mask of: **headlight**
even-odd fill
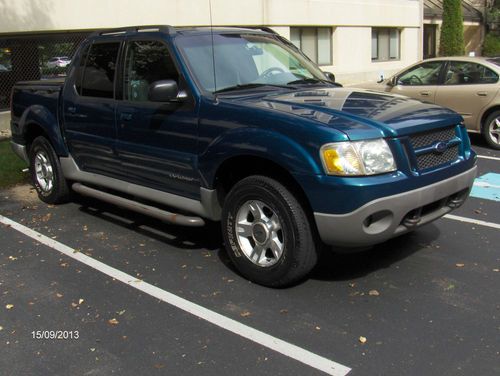
[[[396,165],[391,151],[386,141],[382,139],[375,139],[377,140],[330,143],[322,146],[320,150],[320,154],[326,174],[333,175],[350,176],[371,175],[389,172],[396,170]]]

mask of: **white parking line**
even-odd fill
[[[352,369],[277,338],[210,310],[178,296],[147,283],[79,252],[74,249],[35,231],[6,217],[0,215],[0,222],[25,235],[84,264],[132,287],[220,327],[296,360],[333,376],[343,376],[348,374]]]
[[[475,219],[464,217],[448,214],[443,217],[445,218],[474,224],[493,228],[500,229],[500,224],[493,223]]]
[[[485,156],[483,155],[477,155],[478,158],[486,159],[495,160],[499,160],[500,162],[500,157]]]

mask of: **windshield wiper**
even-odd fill
[[[246,84],[240,84],[228,87],[216,91],[213,93],[219,93],[232,91],[248,89],[262,87],[273,87],[291,89],[291,87],[286,85],[282,85],[263,83],[248,83]]]
[[[304,84],[312,83],[313,84],[317,83],[334,84],[333,82],[325,80],[313,78],[302,78],[300,79],[288,82],[287,85]]]

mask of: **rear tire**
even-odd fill
[[[497,150],[500,150],[500,111],[495,111],[487,117],[482,127],[482,134],[484,138],[490,147]]]
[[[70,191],[68,185],[63,175],[59,160],[50,142],[44,136],[39,136],[32,142],[29,153],[29,166],[31,179],[40,199],[44,202],[50,204],[57,204],[69,201]]]
[[[283,287],[297,282],[304,278],[315,266],[318,258],[318,254],[310,222],[304,208],[297,199],[286,187],[276,180],[264,176],[254,175],[239,181],[231,190],[225,200],[222,212],[222,231],[228,255],[237,269],[243,276],[256,283],[271,287]]]

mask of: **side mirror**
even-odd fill
[[[387,83],[388,86],[392,87],[397,86],[398,82],[398,78],[395,76],[393,76]]]
[[[323,72],[326,78],[330,81],[334,83],[335,83],[336,79],[335,75],[333,73],[324,71],[325,72]]]
[[[169,102],[174,101],[178,99],[179,91],[176,81],[172,80],[159,80],[161,81],[156,81],[151,84],[149,88],[148,99],[154,102]]]

